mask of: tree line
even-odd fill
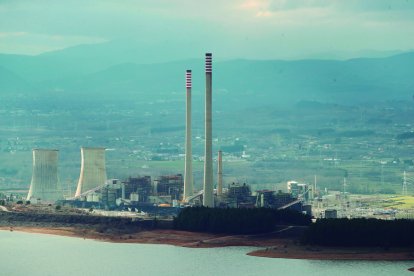
[[[359,218],[355,219],[324,219],[318,220],[307,228],[301,241],[306,244],[310,244],[332,246],[391,246],[406,247],[414,245],[414,220],[384,220],[372,219]]]
[[[174,225],[175,229],[200,232],[220,233],[239,234],[248,234],[269,232],[274,230],[277,225],[308,225],[311,221],[310,217],[299,212],[290,210],[279,210],[267,208],[254,208],[250,209],[236,208],[218,208],[196,207],[189,207],[182,210],[177,217],[174,218]]]

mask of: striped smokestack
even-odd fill
[[[186,85],[187,91],[192,88],[192,71],[190,70],[186,70]],[[191,90],[190,91],[191,93]]]
[[[185,149],[185,164],[184,191],[183,200],[187,202],[187,198],[191,196],[193,192],[193,184],[192,161],[192,143],[191,138],[192,140],[191,116],[191,101],[192,75],[191,70],[186,70],[186,126]]]
[[[204,192],[203,201],[203,205],[207,207],[214,207],[213,188],[213,177],[212,154],[212,53],[206,53],[205,58],[206,87],[205,98],[205,145],[204,168],[204,182],[203,186]]]
[[[217,178],[218,176],[217,183],[217,196],[222,195],[222,187],[223,189],[222,182],[223,184],[222,177],[222,150],[218,151],[218,159]]]

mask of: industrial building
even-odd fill
[[[303,183],[299,183],[295,181],[288,181],[287,184],[287,189],[290,194],[295,197],[302,197],[306,200],[310,200],[309,199],[312,193],[311,187],[307,184]]]
[[[117,181],[111,181],[113,182],[108,185],[107,185],[101,189],[100,190],[100,202],[104,207],[106,209],[110,209],[108,210],[114,209],[118,206],[117,201],[121,196],[121,184]]]
[[[155,190],[157,196],[170,196],[172,201],[173,200],[181,200],[181,197],[183,193],[183,178],[182,174],[175,174],[177,175],[173,175],[161,176],[155,179],[154,180],[154,192]]]
[[[122,196],[123,199],[128,199],[132,201],[139,202],[148,202],[148,197],[153,194],[153,192],[152,194],[153,189],[151,181],[151,176],[145,176],[141,177],[130,177],[126,180],[122,182],[123,187]]]
[[[227,198],[232,199],[229,201],[236,201],[237,204],[250,201],[251,193],[250,186],[245,184],[241,185],[233,183],[229,185],[227,194]]]
[[[260,190],[256,191],[256,206],[259,207],[269,207],[275,204],[276,204],[275,199],[274,191],[266,190]],[[286,204],[288,203],[290,202],[286,202]]]

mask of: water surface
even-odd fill
[[[203,248],[185,248],[167,245],[129,244],[121,244],[49,235],[4,231],[0,231],[0,275],[162,275],[195,275],[199,276],[210,275],[285,275],[292,276],[297,275],[316,276],[333,275],[337,276],[364,275],[414,275],[406,269],[414,266],[414,262],[410,261],[397,262],[383,261],[328,261],[276,259],[247,256],[246,253],[254,249],[249,247]]]

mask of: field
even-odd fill
[[[394,197],[391,197],[386,200],[386,204],[384,204],[384,207],[388,208],[403,209],[414,209],[414,196],[398,196]]]
[[[285,189],[288,180],[310,183],[317,182],[317,186],[321,191],[330,190],[344,191],[354,194],[401,194],[404,170],[406,174],[408,196],[414,194],[413,166],[414,142],[410,137],[406,138],[400,135],[411,131],[410,119],[414,114],[414,107],[408,102],[392,102],[353,106],[345,106],[309,102],[283,107],[266,106],[261,108],[237,110],[215,110],[213,140],[214,152],[221,148],[224,153],[224,185],[234,182],[251,184],[254,189]],[[154,178],[162,174],[184,173],[184,102],[160,102],[153,105],[147,105],[140,102],[102,102],[88,108],[78,107],[60,101],[56,106],[44,105],[29,106],[17,104],[5,105],[1,111],[0,133],[0,184],[2,188],[28,188],[31,176],[31,148],[59,148],[59,172],[61,185],[67,190],[74,189],[79,175],[81,146],[103,146],[107,148],[106,161],[108,178],[124,179],[130,176],[150,175]],[[194,178],[196,188],[201,188],[203,173],[204,132],[203,125],[203,110],[196,109],[194,113],[193,130]],[[408,200],[403,206],[411,206]]]

